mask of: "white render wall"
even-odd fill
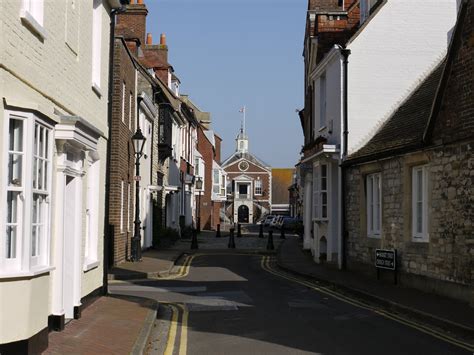
[[[456,22],[457,5],[456,0],[388,0],[347,47],[352,51],[349,57],[349,153],[354,152],[370,139],[376,130],[419,82],[421,76],[428,73],[446,52],[448,44],[448,33]]]
[[[102,277],[104,198],[106,155],[108,70],[108,46],[110,18],[107,9],[102,7],[102,31],[100,96],[92,90],[92,1],[75,1],[79,15],[77,25],[77,53],[74,53],[66,43],[66,0],[45,0],[43,27],[47,37],[42,40],[20,20],[21,0],[0,1],[0,105],[0,132],[2,141],[7,133],[3,131],[5,116],[4,101],[9,105],[24,109],[31,109],[41,113],[53,122],[59,123],[59,114],[80,116],[104,133],[104,137],[99,138],[98,149],[100,160],[99,230],[97,252],[100,266],[81,274],[81,298],[102,285]],[[0,279],[0,344],[29,338],[47,326],[48,316],[52,311],[52,278],[48,272],[38,277]],[[51,245],[54,245],[55,225],[55,192],[56,147],[53,145],[54,154],[52,171],[53,185],[51,189]],[[4,170],[7,164],[4,158],[3,144],[0,144],[0,164]],[[84,179],[83,202],[86,195],[85,189],[87,180],[85,175]],[[0,189],[5,190],[5,183],[0,176]],[[51,261],[54,260],[55,250],[51,250]],[[83,237],[82,254],[84,256],[84,235]],[[83,209],[83,224],[85,212]],[[3,229],[3,219],[0,224]],[[19,326],[12,327],[11,323]]]

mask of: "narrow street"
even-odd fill
[[[166,354],[303,354],[315,353],[336,354],[348,353],[355,354],[470,354],[467,350],[407,325],[398,320],[388,319],[384,312],[376,312],[358,306],[359,302],[337,294],[317,285],[283,272],[275,265],[273,256],[252,254],[241,251],[230,252],[206,250],[185,258],[179,274],[167,280],[138,280],[134,282],[118,282],[111,285],[111,293],[151,298],[171,307],[173,313],[168,336],[161,340],[167,342],[162,346]]]

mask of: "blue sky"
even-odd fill
[[[148,8],[147,31],[152,33],[155,42],[159,41],[160,33],[166,33],[169,50],[169,60],[181,81],[181,92],[189,95],[202,110],[211,112],[214,130],[223,138],[222,155],[223,160],[235,150],[235,138],[240,128],[241,114],[237,111],[245,104],[247,109],[246,127],[250,140],[249,147],[251,152],[274,167],[291,167],[297,162],[303,139],[301,128],[295,109],[303,107],[303,62],[302,53],[307,0],[144,0]]]

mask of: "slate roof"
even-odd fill
[[[226,159],[222,165],[223,167],[226,166],[230,165],[235,162],[242,158],[247,160],[258,166],[260,166],[267,169],[271,166],[270,165],[264,162],[250,153],[241,153],[237,152],[233,154],[233,155]]]
[[[347,164],[366,161],[381,155],[393,154],[416,148],[422,145],[424,132],[430,117],[432,107],[442,75],[445,64],[444,59],[411,94],[398,108],[387,121],[383,124],[372,138],[361,148],[349,156],[347,160]]]

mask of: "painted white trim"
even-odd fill
[[[37,276],[42,274],[46,274],[56,269],[55,267],[51,266],[41,266],[43,267],[33,268],[28,271],[16,271],[18,272],[13,271],[9,272],[8,271],[0,273],[0,279],[7,278],[17,278],[32,277]]]

